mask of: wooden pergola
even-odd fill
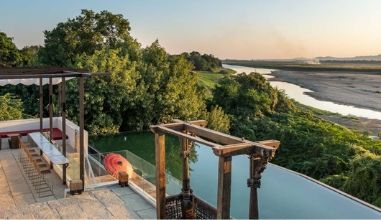
[[[84,184],[85,180],[84,176],[84,78],[91,75],[86,71],[68,68],[54,68],[50,67],[46,68],[0,68],[0,81],[3,80],[5,84],[22,84],[29,85],[34,84],[39,86],[39,106],[40,128],[40,132],[43,133],[43,90],[44,80],[48,79],[49,93],[49,117],[50,141],[52,141],[53,129],[53,80],[61,83],[60,96],[60,105],[62,120],[62,153],[66,158],[66,113],[66,80],[69,78],[79,78],[79,127],[80,165],[80,178],[82,181],[82,189],[84,189]],[[63,165],[63,184],[66,184],[66,171],[67,165]]]
[[[207,122],[202,120],[187,122],[176,120],[172,123],[151,126],[151,130],[155,134],[156,176],[156,206],[158,219],[175,218],[211,218],[226,219],[231,217],[230,212],[232,165],[232,157],[238,155],[248,155],[250,160],[250,172],[247,184],[250,189],[249,219],[259,219],[257,190],[260,186],[261,174],[264,170],[268,162],[274,155],[276,150],[279,146],[281,142],[274,140],[270,140],[254,142],[222,133],[206,128]],[[215,155],[219,157],[218,168],[218,180],[217,209],[202,201],[193,194],[190,187],[189,166],[189,158],[191,143],[196,142],[212,148]],[[165,134],[170,134],[181,138],[183,171],[182,190],[181,194],[174,196],[166,196]]]

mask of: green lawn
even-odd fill
[[[223,68],[218,70],[212,71],[195,71],[198,75],[200,84],[206,87],[210,91],[215,87],[219,80],[230,74],[236,73],[232,70]]]

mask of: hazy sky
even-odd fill
[[[131,22],[132,34],[144,46],[149,44],[158,38],[160,43],[171,53],[177,53],[196,50],[205,53],[212,53],[221,58],[242,58],[247,59],[313,57],[318,56],[341,56],[372,55],[381,54],[381,0],[79,0],[2,0],[0,4],[0,30],[13,37],[18,47],[22,47],[26,45],[43,44],[43,30],[50,30],[59,22],[79,15],[81,9],[108,10],[114,13],[120,13]]]

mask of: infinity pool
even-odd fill
[[[381,219],[381,213],[377,210],[326,187],[299,174],[275,165],[269,164],[262,177],[262,185],[259,191],[259,204],[260,218],[287,218],[346,219],[351,218],[360,219]],[[95,138],[91,141],[93,146],[103,152],[118,151],[127,158],[144,177],[153,182],[155,173],[154,160],[154,139],[152,134],[147,132],[138,133],[121,133],[117,135]],[[191,186],[195,194],[212,204],[216,206],[217,190],[217,173],[218,159],[210,148],[200,145],[196,145],[191,155]],[[235,218],[248,218],[249,190],[246,183],[249,173],[249,159],[244,156],[233,157],[231,215]],[[167,149],[166,153],[168,178],[168,194],[180,193],[181,183],[181,163],[178,138],[166,137]]]

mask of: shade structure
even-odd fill
[[[85,179],[84,170],[84,92],[84,78],[90,76],[89,71],[69,68],[57,67],[29,68],[15,68],[1,67],[0,65],[0,86],[9,84],[18,85],[16,84],[31,85],[35,84],[39,86],[39,98],[40,106],[39,110],[40,120],[40,132],[43,132],[43,103],[44,95],[43,84],[49,84],[48,107],[49,105],[49,141],[52,141],[53,137],[53,92],[53,85],[61,83],[61,87],[60,91],[61,95],[60,101],[60,109],[63,120],[62,124],[63,130],[63,135],[66,136],[65,128],[66,114],[65,91],[65,83],[67,79],[74,78],[78,78],[78,86],[79,98],[78,102],[79,112],[78,119],[79,117],[79,151],[80,161],[79,163],[80,173],[79,177],[82,182],[82,190],[84,190]],[[67,164],[63,164],[63,183],[66,184],[66,172]],[[63,156],[66,156],[66,141],[64,138],[63,145]]]
[[[11,85],[16,85],[20,84],[25,85],[40,85],[40,81],[38,78],[35,78],[31,79],[0,79],[0,86]],[[62,78],[52,78],[52,83],[53,85],[57,85],[61,83],[62,82]],[[42,80],[42,84],[45,85],[49,84],[49,78],[43,78]],[[64,79],[67,81],[74,78],[75,77],[68,77]]]

